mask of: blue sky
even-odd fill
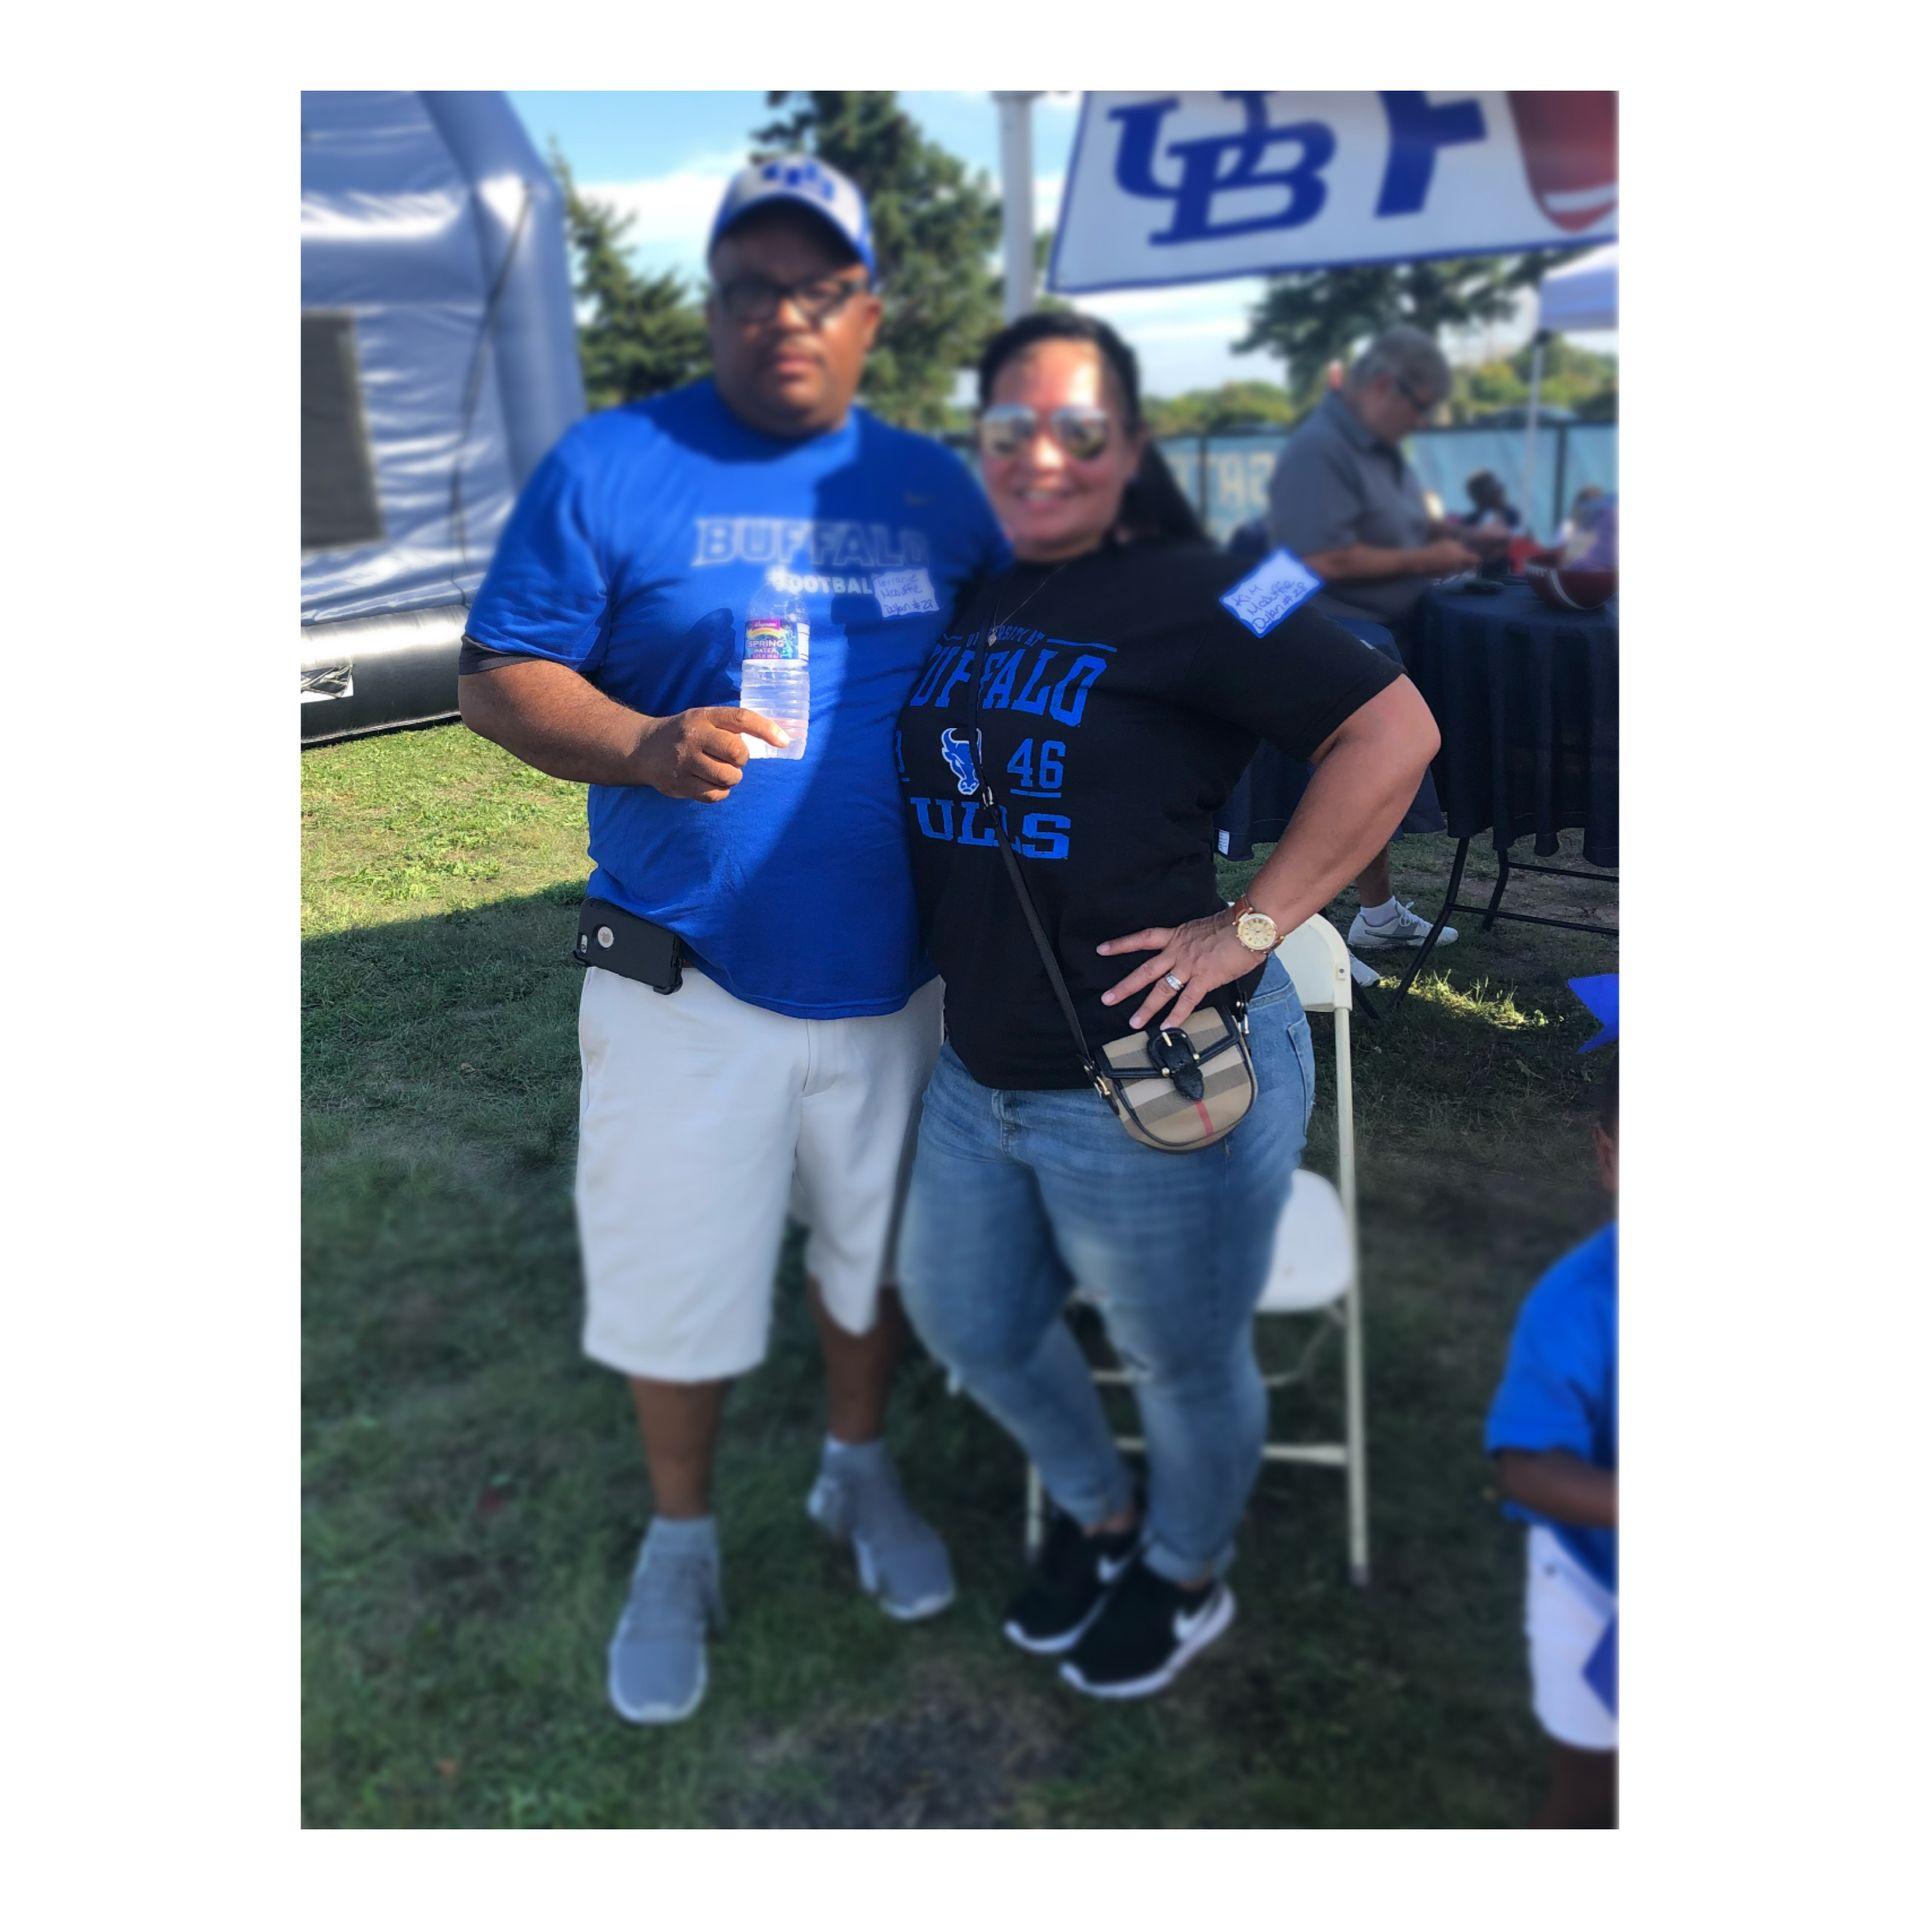
[[[632,235],[636,257],[650,267],[675,267],[694,280],[702,278],[705,230],[728,174],[743,161],[753,130],[772,118],[762,92],[687,92],[632,93],[512,92],[509,97],[540,150],[556,139],[580,186],[639,216]],[[1147,390],[1166,395],[1235,378],[1283,378],[1283,364],[1266,354],[1234,355],[1229,349],[1262,282],[1249,280],[1154,292],[1087,297],[1078,302],[1118,326],[1140,354]],[[905,92],[901,102],[931,138],[999,185],[997,110],[987,92]],[[1057,209],[1078,112],[1078,95],[1062,93],[1035,101],[1032,116],[1037,224],[1051,225]]]
[[[705,233],[726,180],[744,159],[753,131],[772,117],[763,92],[511,92],[509,97],[540,151],[557,141],[581,188],[638,216],[632,235],[636,259],[649,268],[676,268],[696,284],[703,278]],[[1117,327],[1140,355],[1147,391],[1163,396],[1236,379],[1284,379],[1284,364],[1266,353],[1236,354],[1230,351],[1264,282],[1257,278],[1159,290],[1083,297],[1077,302]],[[931,138],[999,185],[997,108],[987,92],[905,92],[900,100]],[[1032,114],[1036,225],[1051,226],[1056,215],[1078,114],[1079,95],[1061,92],[1035,100]],[[1475,344],[1477,351],[1510,351],[1528,332],[1522,320]]]

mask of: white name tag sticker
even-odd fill
[[[884,618],[939,612],[939,601],[926,567],[876,571],[872,576],[872,585]]]
[[[1220,597],[1220,603],[1256,635],[1263,637],[1321,588],[1324,583],[1284,547],[1270,554],[1256,570]]]

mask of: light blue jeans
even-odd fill
[[[1260,1091],[1251,1114],[1218,1146],[1178,1155],[1133,1142],[1092,1088],[1013,1093],[980,1086],[945,1046],[926,1092],[898,1256],[902,1301],[923,1342],[1030,1457],[1055,1503],[1086,1528],[1126,1509],[1134,1482],[1116,1446],[1086,1360],[1061,1315],[1070,1293],[1092,1302],[1131,1375],[1147,1452],[1146,1564],[1168,1579],[1197,1582],[1231,1563],[1234,1535],[1258,1472],[1268,1403],[1253,1348],[1253,1309],[1267,1278],[1277,1224],[1304,1141],[1315,1075],[1309,1030],[1290,979],[1273,961],[1250,1008],[1250,1044]]]

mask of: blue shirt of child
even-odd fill
[[[1565,1451],[1599,1468],[1617,1470],[1617,1222],[1612,1223],[1550,1268],[1525,1300],[1512,1338],[1506,1370],[1486,1422],[1485,1445],[1489,1453],[1510,1449],[1529,1452]],[[1576,1560],[1611,1592],[1617,1592],[1617,1531],[1569,1526],[1509,1502],[1507,1511],[1549,1529]]]
[[[571,429],[531,477],[502,536],[466,630],[481,648],[564,663],[618,702],[659,717],[699,706],[739,706],[746,606],[771,569],[781,569],[805,599],[810,623],[810,727],[803,760],[754,759],[726,800],[708,805],[637,786],[589,788],[590,894],[673,930],[694,950],[699,967],[736,998],[783,1014],[820,1019],[891,1013],[933,975],[920,947],[893,748],[894,723],[964,583],[1006,564],[1006,544],[976,483],[952,451],[854,408],[840,429],[798,441],[764,435],[735,417],[708,380],[651,400],[592,415]]]

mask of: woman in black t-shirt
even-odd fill
[[[1424,703],[1396,668],[1303,603],[1283,555],[1251,573],[1212,550],[1143,434],[1134,356],[1104,324],[1073,314],[1035,314],[991,341],[980,368],[982,477],[1017,560],[962,603],[902,713],[897,748],[925,938],[946,985],[947,1040],[926,1095],[898,1262],[904,1302],[924,1341],[1031,1456],[1057,1509],[1034,1580],[1004,1616],[1016,1645],[1065,1658],[1061,1673],[1082,1690],[1122,1699],[1156,1691],[1231,1622],[1234,1601],[1222,1578],[1263,1447],[1267,1401],[1252,1348],[1252,1318],[1312,1103],[1313,1051],[1296,993],[1266,951],[1324,904],[1393,830],[1438,742]],[[1015,853],[1090,1046],[1249,998],[1249,1042],[1260,1090],[1251,1115],[1213,1147],[1175,1155],[1133,1141],[1091,1086],[998,852],[988,786],[1004,809]],[[1223,910],[1214,880],[1212,819],[1263,736],[1317,769],[1284,837],[1240,901]],[[1148,1452],[1144,1489],[1124,1467],[1062,1309],[1073,1292],[1093,1300],[1132,1378]]]

